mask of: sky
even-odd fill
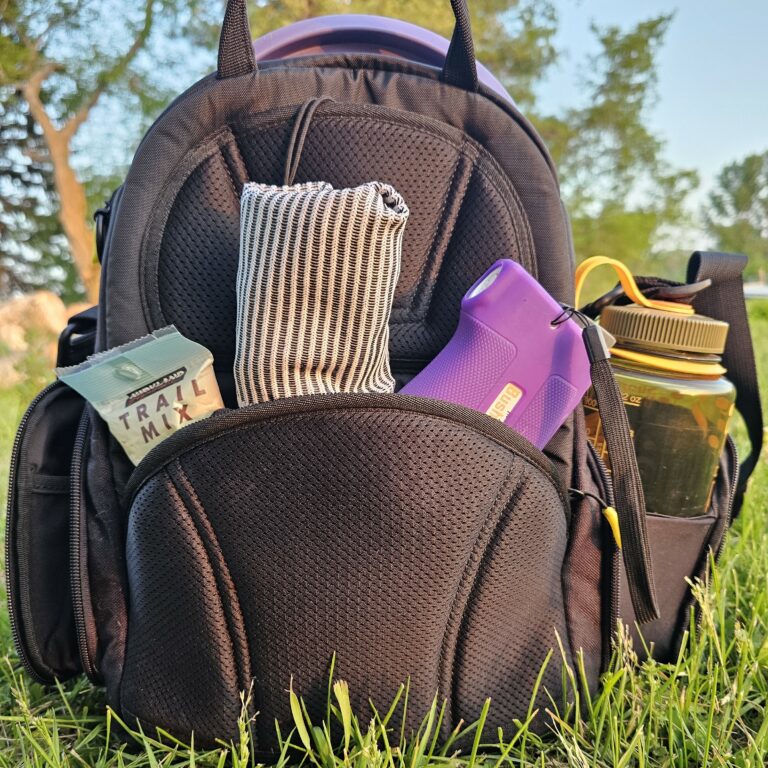
[[[549,111],[573,104],[580,68],[583,73],[586,57],[596,52],[596,43],[589,24],[594,21],[600,25],[615,24],[627,29],[642,19],[673,11],[675,15],[658,58],[658,101],[652,113],[652,124],[656,134],[667,143],[666,157],[677,167],[697,169],[701,177],[701,188],[695,197],[701,200],[722,166],[752,153],[768,151],[768,0],[558,0],[559,28],[555,43],[565,53],[537,90],[543,109]]]
[[[702,183],[689,202],[691,208],[699,208],[721,167],[750,153],[768,151],[768,0],[571,0],[554,0],[560,16],[555,43],[562,54],[537,89],[541,112],[556,113],[579,97],[579,83],[589,56],[599,49],[589,24],[594,21],[601,26],[615,23],[626,30],[641,20],[664,13],[676,13],[658,56],[658,101],[650,115],[655,134],[666,142],[666,157],[675,167],[698,170]],[[119,149],[134,144],[138,127],[124,116],[107,132],[82,131],[75,144],[86,150],[81,159],[85,165],[96,147],[103,162],[119,164],[126,159]],[[215,65],[215,52],[211,50],[203,60],[188,68],[188,81],[173,84],[183,89]],[[100,107],[105,117],[114,109],[107,98]],[[393,6],[387,5],[386,12],[391,13]]]

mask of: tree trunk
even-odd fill
[[[75,266],[82,280],[89,301],[97,304],[99,289],[99,265],[95,258],[95,246],[92,229],[87,221],[87,200],[84,187],[78,179],[70,163],[70,141],[79,126],[87,116],[90,106],[87,106],[61,129],[55,127],[40,98],[40,90],[43,82],[56,68],[56,64],[48,63],[38,71],[21,87],[21,91],[29,106],[32,116],[41,127],[54,171],[54,183],[60,199],[59,218],[70,248]]]
[[[46,137],[54,170],[54,179],[60,202],[58,217],[60,221],[71,250],[74,263],[84,285],[89,302],[97,303],[99,294],[99,266],[96,259],[93,229],[89,226],[87,218],[87,202],[84,186],[77,178],[70,162],[69,137],[59,132]]]

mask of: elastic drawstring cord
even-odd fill
[[[293,128],[288,147],[286,157],[283,182],[286,186],[293,184],[295,179],[307,135],[317,108],[325,101],[335,101],[330,95],[312,98],[303,103],[297,111],[293,124]]]

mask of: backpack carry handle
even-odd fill
[[[219,41],[217,72],[217,79],[235,77],[254,72],[258,69],[249,27],[246,0],[228,0]],[[472,91],[478,91],[478,79],[472,32],[467,0],[450,0],[456,22],[440,78],[444,82]]]
[[[467,0],[450,0],[456,22],[440,78],[445,82],[474,92],[478,90],[478,80],[474,44]]]
[[[228,0],[219,40],[217,67],[217,79],[222,79],[244,75],[256,71],[257,67],[249,25],[246,0]]]

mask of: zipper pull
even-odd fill
[[[602,513],[607,521],[612,531],[617,548],[620,550],[622,549],[621,535],[618,514],[616,510],[613,506],[608,505],[602,508]]]
[[[574,488],[569,488],[569,493],[574,496],[580,499],[589,498],[597,502],[603,516],[606,520],[612,532],[614,540],[618,549],[622,549],[621,533],[620,528],[618,514],[615,508],[607,503],[603,498],[593,493]]]

